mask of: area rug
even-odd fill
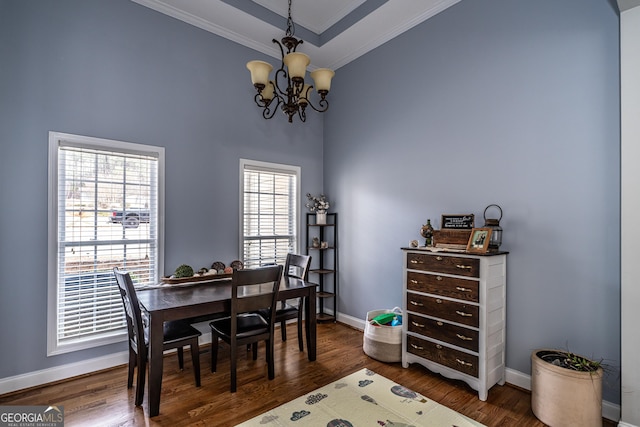
[[[483,425],[367,369],[364,369],[273,409],[239,425],[245,427],[275,426],[320,427],[358,427],[362,426],[391,427],[427,426],[432,427],[477,427]]]

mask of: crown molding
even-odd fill
[[[199,28],[255,50],[259,51],[275,58],[279,58],[280,54],[278,50],[255,40],[252,38],[223,26],[212,22],[157,0],[130,0],[133,2],[141,5]]]

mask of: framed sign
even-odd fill
[[[466,230],[470,230],[474,228],[474,214],[443,214],[441,221],[441,229],[451,229]]]
[[[488,249],[492,230],[491,228],[473,228],[467,246],[467,252],[474,253],[486,253]]]

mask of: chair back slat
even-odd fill
[[[270,292],[267,294],[263,294],[255,296],[245,297],[238,297],[237,302],[237,312],[238,314],[256,311],[262,309],[270,307],[271,301],[274,295]]]
[[[289,277],[293,277],[306,280],[308,276],[308,272],[311,261],[311,256],[307,255],[294,254],[288,253],[284,269],[284,274]]]
[[[270,314],[275,312],[275,307],[277,300],[283,268],[280,266],[271,266],[254,269],[242,270],[234,270],[232,278],[232,293],[231,308],[232,330],[235,333],[235,325],[237,315],[248,312],[253,312],[262,309],[268,309]],[[270,323],[273,328],[273,320],[274,316],[270,316]]]

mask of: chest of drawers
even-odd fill
[[[406,317],[403,322],[402,363],[405,368],[412,363],[418,363],[446,377],[464,381],[477,391],[480,400],[486,400],[489,389],[496,384],[503,385],[505,380],[505,329],[506,307],[506,252],[483,255],[435,252],[417,249],[403,248],[403,309]]]

